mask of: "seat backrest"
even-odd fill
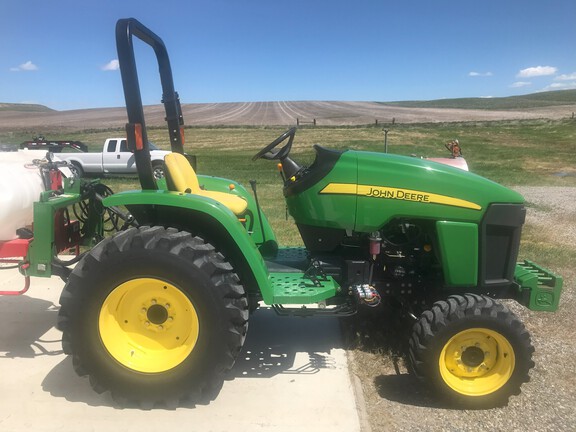
[[[164,158],[166,170],[166,178],[168,189],[173,191],[184,192],[188,190],[192,193],[198,193],[200,188],[197,176],[194,170],[187,159],[182,154],[176,153],[169,153]]]

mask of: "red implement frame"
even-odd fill
[[[28,268],[29,264],[22,262],[27,255],[29,246],[32,239],[14,239],[16,240],[0,241],[0,263],[17,264],[22,269]],[[25,276],[24,288],[19,291],[0,291],[0,295],[9,295],[13,296],[17,295],[21,295],[27,292],[30,286],[30,276]]]

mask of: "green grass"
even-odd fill
[[[559,121],[518,121],[398,125],[391,127],[388,136],[389,153],[430,157],[448,156],[444,143],[455,138],[459,139],[471,171],[508,186],[527,185],[576,186],[576,122],[569,120]],[[283,132],[284,128],[264,127],[244,127],[208,128],[186,128],[186,152],[197,155],[199,173],[234,179],[249,187],[249,180],[257,179],[260,202],[283,244],[294,244],[300,240],[296,229],[285,221],[286,214],[281,182],[275,163],[263,160],[251,161],[252,155]],[[351,148],[361,150],[384,151],[384,135],[380,127],[316,127],[302,128],[297,132],[292,154],[299,163],[309,164],[313,157],[313,144],[339,149]],[[124,135],[123,130],[107,130],[69,133],[62,137],[52,136],[46,138],[63,138],[82,141],[88,145],[91,151],[100,151],[105,138]],[[109,178],[104,181],[116,191],[139,188],[137,178]],[[169,149],[168,135],[164,129],[150,129],[148,138],[162,148]],[[17,144],[30,137],[21,134],[0,134],[0,142]]]
[[[544,121],[467,123],[457,123],[414,125],[399,125],[391,128],[388,137],[389,153],[430,157],[448,156],[443,143],[455,138],[459,139],[465,156],[473,172],[509,186],[518,185],[576,185],[576,122],[568,121]],[[283,129],[267,128],[252,129],[240,128],[212,129],[195,128],[187,130],[187,146],[190,152],[198,155],[199,169],[229,176],[237,170],[237,178],[243,180],[245,173],[255,174],[254,167],[265,169],[270,164],[263,161],[252,163],[249,157],[280,133]],[[383,151],[384,135],[379,127],[350,128],[333,127],[329,128],[309,128],[298,130],[292,154],[296,159],[308,161],[312,158],[312,145],[316,144],[339,149],[351,148],[360,150]],[[161,131],[153,131],[150,139],[167,148],[167,144],[160,136],[154,137]]]
[[[573,263],[576,262],[576,250],[573,246],[555,242],[551,237],[545,228],[533,226],[528,224],[523,227],[521,247],[519,255],[520,259],[530,259],[547,268],[560,269],[573,268]]]
[[[520,185],[548,185],[567,186],[576,185],[576,121],[531,120],[527,121],[515,121],[401,125],[391,126],[388,135],[388,148],[390,153],[431,157],[449,156],[443,144],[451,139],[459,139],[466,159],[473,172],[509,186]],[[251,162],[251,155],[283,132],[283,128],[228,127],[224,128],[186,128],[186,149],[188,153],[198,155],[199,172],[232,178],[246,183],[252,177],[264,183],[278,182],[274,164],[264,161]],[[313,144],[339,149],[351,148],[361,150],[384,151],[384,135],[380,127],[328,127],[302,128],[297,132],[292,154],[296,160],[309,163],[313,156]],[[109,137],[124,135],[123,130],[108,130],[67,133],[61,137],[53,136],[46,138],[78,140],[86,143],[91,151],[101,151],[104,140]],[[162,129],[150,129],[148,138],[161,148],[170,149],[167,133]],[[30,137],[23,134],[0,133],[0,143],[16,145]]]

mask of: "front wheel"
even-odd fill
[[[420,319],[415,325],[409,343],[409,359],[413,371],[429,385],[436,394],[449,400],[457,406],[472,409],[482,409],[505,405],[511,395],[518,394],[523,383],[529,381],[529,371],[534,365],[532,355],[534,351],[529,334],[519,319],[502,304],[488,297],[469,294],[451,296],[445,301],[436,302],[431,309],[423,313]]]
[[[59,326],[63,333],[63,347],[65,352],[72,355],[75,371],[81,376],[89,375],[92,387],[98,392],[110,391],[116,400],[151,407],[157,404],[173,407],[185,399],[195,402],[213,398],[222,385],[224,373],[231,368],[243,344],[247,329],[248,305],[244,290],[231,266],[209,243],[188,233],[161,227],[143,227],[129,229],[101,242],[77,265],[63,291],[60,302]]]

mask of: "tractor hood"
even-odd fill
[[[455,220],[479,223],[491,203],[521,204],[525,201],[521,195],[501,185],[475,174],[428,160],[389,154],[348,150],[340,153],[317,148],[317,158],[308,171],[298,179],[289,180],[285,192],[288,207],[297,224],[369,232],[377,230],[394,218],[404,217]],[[323,161],[328,155],[329,161]]]

